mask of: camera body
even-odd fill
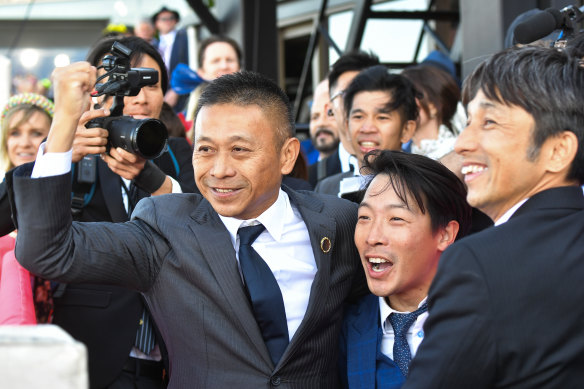
[[[86,124],[87,128],[99,127],[108,130],[108,148],[115,147],[120,147],[127,151],[147,159],[153,159],[161,155],[167,147],[168,133],[163,123],[156,119],[137,119],[123,115],[124,101],[124,96],[137,96],[143,86],[155,85],[158,81],[159,77],[157,70],[150,68],[131,68],[130,63],[131,50],[118,42],[114,42],[111,49],[111,53],[103,58],[101,67],[107,72],[98,78],[98,82],[109,76],[107,82],[100,84],[96,82],[94,97],[104,95],[113,97],[113,103],[110,109],[111,113],[108,117],[102,117],[91,120]]]

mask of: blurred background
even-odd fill
[[[190,67],[196,68],[196,44],[212,33],[222,33],[235,39],[243,49],[245,69],[261,72],[276,80],[293,101],[298,123],[308,123],[306,103],[315,87],[341,53],[358,48],[376,53],[383,63],[398,71],[408,65],[420,62],[433,50],[440,51],[453,60],[460,80],[485,56],[502,49],[506,30],[516,15],[533,8],[560,8],[572,4],[579,6],[581,2],[561,0],[395,0],[391,1],[355,0],[130,0],[0,0],[0,107],[11,93],[47,88],[46,93],[50,96],[49,77],[53,68],[84,59],[89,47],[105,33],[132,33],[132,28],[143,19],[148,19],[163,6],[178,11],[181,17],[179,27],[188,29],[190,48]]]

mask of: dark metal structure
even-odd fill
[[[431,35],[437,46],[446,54],[450,55],[450,49],[443,41],[439,35],[427,22],[431,20],[449,21],[453,23],[459,23],[459,11],[441,10],[435,10],[435,0],[429,1],[426,11],[372,11],[373,0],[356,0],[353,10],[353,18],[344,52],[360,49],[367,21],[371,19],[414,19],[423,21],[423,27],[419,35],[417,45],[411,62],[403,63],[387,63],[392,67],[402,68],[416,62],[425,33]],[[294,105],[295,118],[298,119],[301,105],[307,89],[307,75],[310,70],[311,63],[317,39],[321,32],[326,38],[327,42],[333,42],[324,27],[324,23],[327,0],[321,0],[320,8],[311,36]],[[335,44],[335,49],[339,51]]]

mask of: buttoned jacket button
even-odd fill
[[[279,386],[281,384],[281,380],[279,376],[273,376],[271,379],[271,384],[274,386]]]

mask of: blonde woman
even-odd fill
[[[37,322],[49,322],[52,312],[50,300],[50,290],[48,281],[30,275],[27,271],[18,264],[14,256],[14,249],[16,234],[10,216],[4,181],[0,185],[0,258],[0,324],[33,324]],[[2,111],[0,122],[0,170],[2,175],[7,171],[15,167],[35,160],[40,144],[48,136],[53,114],[53,103],[45,97],[37,94],[27,93],[12,96]]]

